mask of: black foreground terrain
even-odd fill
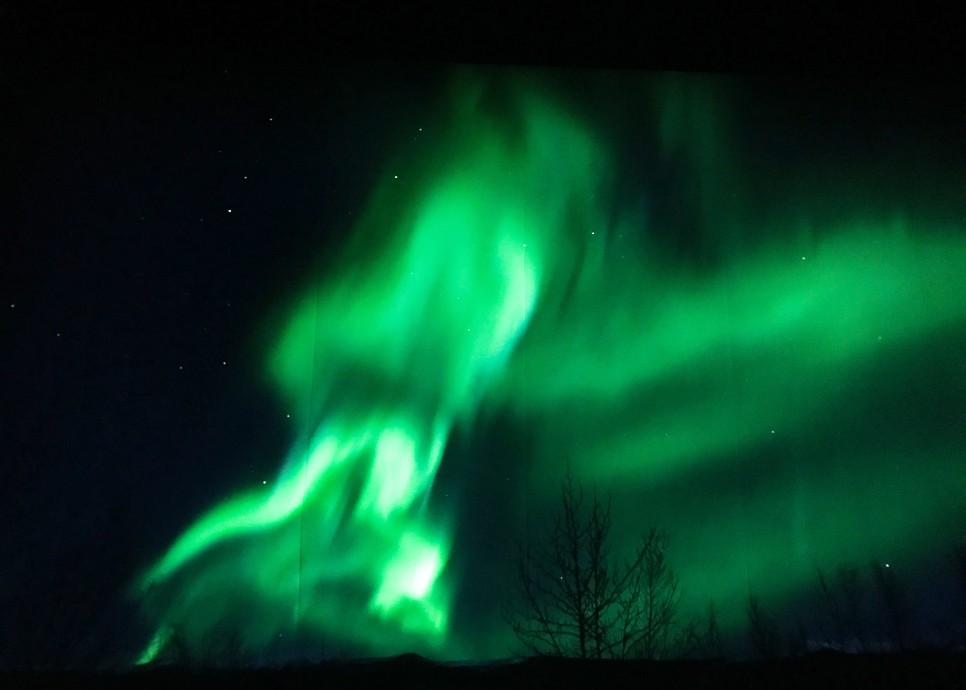
[[[562,689],[577,688],[612,689],[649,688],[673,689],[780,688],[785,689],[810,688],[909,688],[966,689],[966,654],[926,652],[861,656],[825,653],[798,658],[753,662],[699,661],[604,661],[540,658],[489,664],[443,664],[412,655],[380,660],[326,662],[315,666],[237,670],[188,670],[172,668],[142,669],[114,674],[75,672],[7,672],[0,674],[0,687],[21,689],[38,688],[164,688],[216,690],[234,688],[384,688],[394,690],[413,688],[438,689],[479,688]]]

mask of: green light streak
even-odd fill
[[[625,473],[629,481],[652,481],[651,469],[661,473],[684,470],[694,462],[712,462],[723,452],[739,449],[800,426],[807,417],[822,414],[839,396],[850,394],[846,384],[871,358],[908,345],[938,329],[962,325],[966,307],[966,243],[950,233],[918,240],[904,222],[839,229],[807,256],[774,250],[745,260],[715,276],[680,278],[666,271],[653,274],[651,298],[614,294],[602,276],[599,295],[590,295],[586,311],[578,307],[565,320],[581,326],[570,329],[536,320],[520,350],[526,369],[511,369],[508,403],[525,409],[554,409],[567,420],[558,434],[563,432],[596,478]],[[646,424],[630,422],[620,410],[638,396],[633,413],[647,418]],[[605,299],[611,302],[607,312],[590,309]],[[648,401],[652,389],[663,391],[660,400]],[[598,431],[617,416],[609,434]]]
[[[326,470],[361,450],[367,439],[363,437],[341,447],[333,436],[323,435],[304,460],[301,473],[289,473],[274,490],[247,493],[225,502],[200,519],[180,537],[163,558],[143,579],[147,582],[162,580],[215,542],[243,535],[248,532],[270,527],[290,517],[303,505],[310,487],[316,486]]]
[[[170,634],[166,629],[162,628],[155,633],[147,647],[135,662],[135,665],[143,665],[148,664],[155,660],[163,650],[168,641]]]
[[[435,649],[446,642],[450,596],[443,576],[452,538],[425,509],[452,424],[469,419],[504,366],[538,303],[542,278],[559,226],[572,215],[571,199],[589,197],[599,147],[580,127],[527,91],[520,92],[527,118],[522,138],[515,143],[479,113],[480,86],[467,81],[456,89],[453,130],[441,140],[434,166],[437,174],[400,204],[387,178],[361,226],[363,236],[375,224],[389,240],[371,247],[361,264],[347,258],[344,272],[320,283],[297,306],[268,358],[268,371],[298,416],[300,441],[295,443],[275,488],[231,497],[194,522],[140,581],[142,591],[170,581],[160,621],[198,643],[243,591],[261,602],[257,625],[245,629],[246,646],[260,648],[291,629],[292,601],[300,634],[331,635],[372,646],[375,638],[400,648]]]
[[[854,439],[839,419],[904,395],[890,383],[889,367],[955,361],[942,345],[966,333],[966,234],[955,214],[911,215],[854,207],[796,209],[778,223],[745,219],[734,199],[744,186],[739,148],[720,94],[703,79],[663,77],[654,84],[656,121],[641,124],[669,156],[680,156],[702,182],[694,202],[715,261],[700,263],[672,256],[653,238],[670,229],[649,226],[643,214],[610,208],[616,165],[604,141],[542,94],[541,79],[523,72],[506,77],[505,111],[494,110],[486,84],[469,73],[458,75],[448,107],[450,123],[412,165],[389,165],[341,259],[292,306],[267,356],[266,369],[295,421],[294,441],[274,486],[232,496],[196,520],[140,579],[140,590],[160,589],[153,616],[160,629],[141,659],[155,658],[174,629],[195,645],[226,619],[236,623],[247,649],[266,649],[293,630],[313,641],[338,638],[382,654],[416,650],[441,656],[504,656],[504,632],[480,633],[480,641],[458,639],[452,630],[457,587],[446,567],[462,545],[454,544],[453,516],[431,511],[433,487],[448,439],[457,424],[469,429],[483,404],[504,407],[527,431],[532,475],[541,477],[525,500],[552,504],[564,461],[624,502],[614,533],[628,542],[647,524],[662,524],[672,535],[675,565],[698,608],[714,597],[725,619],[737,627],[750,586],[765,599],[789,599],[813,582],[815,567],[880,557],[915,559],[938,545],[927,536],[966,496],[960,441],[902,425],[903,412],[887,428],[865,423],[879,444]],[[966,371],[951,366],[943,390],[965,390]],[[392,171],[414,170],[403,187]]]

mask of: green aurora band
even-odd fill
[[[294,630],[306,640],[338,639],[379,654],[415,650],[441,658],[503,656],[511,651],[505,630],[496,625],[472,639],[454,633],[451,612],[459,584],[448,574],[458,516],[434,509],[431,493],[449,438],[490,409],[508,410],[533,439],[521,461],[549,480],[531,488],[535,502],[552,505],[565,458],[582,477],[615,495],[616,537],[628,543],[646,524],[662,524],[672,533],[676,567],[696,609],[715,599],[727,625],[737,625],[750,587],[769,602],[791,597],[814,581],[814,566],[927,555],[948,535],[941,529],[963,508],[966,486],[961,440],[932,428],[904,437],[884,433],[880,448],[848,442],[848,410],[890,397],[881,371],[909,367],[927,346],[955,392],[966,378],[955,347],[966,331],[966,234],[961,224],[902,212],[858,212],[846,205],[835,223],[802,214],[784,226],[765,227],[747,249],[733,198],[740,193],[739,156],[728,152],[725,110],[704,78],[677,76],[653,81],[659,119],[654,136],[704,180],[697,213],[726,249],[713,267],[692,265],[664,256],[642,214],[612,212],[616,171],[610,145],[547,93],[539,72],[503,74],[504,99],[494,106],[489,80],[468,69],[456,75],[446,113],[448,126],[420,160],[388,167],[339,262],[291,308],[267,361],[267,371],[292,413],[295,439],[276,482],[227,499],[194,522],[137,582],[158,631],[140,662],[153,660],[175,630],[193,647],[229,629],[254,656]],[[753,488],[735,490],[734,473],[756,472]]]

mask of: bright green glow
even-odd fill
[[[325,471],[363,448],[367,438],[357,439],[341,447],[333,436],[323,435],[306,456],[301,474],[290,472],[273,491],[247,493],[225,502],[196,522],[172,547],[165,556],[144,578],[148,581],[163,579],[214,542],[243,535],[247,532],[267,528],[288,518],[304,503],[309,487],[315,487]]]
[[[683,277],[656,269],[650,278],[641,277],[633,283],[655,297],[616,296],[601,279],[599,295],[591,296],[586,310],[576,309],[572,322],[591,325],[568,331],[536,321],[522,348],[526,370],[513,371],[515,387],[507,396],[512,405],[576,410],[565,426],[569,443],[594,445],[579,451],[596,477],[627,474],[640,481],[651,481],[650,472],[681,471],[697,461],[713,461],[718,453],[767,440],[770,432],[782,433],[801,424],[805,416],[820,413],[849,389],[843,386],[869,358],[905,346],[935,329],[962,324],[966,306],[966,242],[938,237],[915,239],[904,222],[842,228],[804,257],[782,249],[761,253],[709,278]],[[647,424],[614,425],[612,435],[593,431],[605,420],[619,416],[628,396],[641,395],[671,376],[677,385],[651,409],[646,405]],[[595,306],[607,298],[612,307],[602,314]]]
[[[480,116],[481,85],[467,79],[456,86],[452,130],[440,138],[432,174],[405,199],[394,192],[395,178],[387,179],[360,225],[360,235],[376,236],[357,258],[349,248],[343,272],[321,282],[296,306],[268,359],[268,369],[299,421],[297,441],[275,486],[230,498],[193,523],[142,579],[142,588],[169,581],[172,593],[162,605],[161,620],[197,644],[222,616],[230,615],[238,598],[254,599],[254,624],[243,628],[247,647],[264,648],[296,623],[301,635],[333,636],[375,648],[441,650],[447,639],[450,593],[443,576],[450,549],[449,531],[427,512],[427,500],[453,423],[470,418],[507,361],[539,301],[541,283],[562,223],[590,213],[592,205],[572,203],[591,196],[601,163],[598,144],[574,122],[528,91],[518,90],[527,114],[521,138],[512,143],[499,123]]]
[[[162,630],[177,629],[196,645],[225,619],[236,623],[248,649],[265,649],[295,629],[312,640],[337,638],[385,654],[414,649],[442,656],[505,655],[505,629],[470,641],[452,634],[457,583],[448,578],[447,565],[457,552],[450,523],[460,516],[432,514],[430,496],[454,425],[470,425],[484,403],[504,406],[527,431],[532,473],[548,480],[534,484],[527,503],[553,502],[564,460],[616,497],[615,534],[628,542],[649,523],[671,531],[675,564],[697,607],[714,597],[725,618],[737,623],[750,586],[765,599],[789,597],[812,584],[814,569],[883,556],[913,560],[938,545],[931,533],[966,497],[960,440],[946,438],[922,418],[869,423],[860,443],[849,418],[902,394],[891,372],[961,356],[946,352],[966,331],[966,236],[955,215],[884,212],[851,203],[799,209],[778,220],[746,219],[739,206],[742,160],[719,95],[705,80],[668,77],[653,83],[657,106],[649,131],[667,155],[680,155],[701,182],[696,199],[705,245],[714,248],[716,261],[690,264],[653,240],[670,229],[649,226],[643,215],[609,207],[616,168],[604,142],[539,92],[539,81],[524,74],[509,77],[507,112],[493,113],[484,81],[460,75],[450,103],[450,124],[421,160],[389,167],[341,260],[294,305],[268,354],[266,368],[296,423],[295,440],[275,485],[229,498],[193,523],[143,577],[141,585],[163,584],[155,615]],[[963,370],[950,367],[942,386],[963,387]],[[167,639],[160,631],[142,658],[154,658]]]
[[[372,473],[356,510],[363,513],[371,511],[385,519],[396,509],[406,509],[415,497],[413,492],[416,467],[414,443],[401,430],[389,429],[382,433],[376,446]]]
[[[404,630],[417,630],[426,625],[434,631],[445,630],[445,612],[429,601],[429,596],[445,562],[438,546],[424,540],[412,533],[404,533],[401,538],[398,554],[387,567],[382,584],[371,602],[371,607],[384,617],[390,616],[401,607],[405,607],[411,602],[417,602],[422,608],[416,616],[410,615],[404,619]]]
[[[161,628],[155,633],[147,647],[138,659],[136,660],[135,665],[143,665],[148,664],[155,660],[162,651],[170,636],[170,631],[165,628]]]

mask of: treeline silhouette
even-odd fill
[[[682,620],[679,610],[683,593],[669,559],[666,534],[653,526],[643,534],[634,552],[623,557],[613,553],[610,537],[610,501],[593,492],[589,498],[568,467],[560,488],[560,502],[544,534],[517,544],[516,572],[517,594],[504,607],[504,617],[521,644],[523,654],[592,659],[719,659],[729,657],[771,659],[823,651],[858,654],[907,652],[911,650],[966,651],[966,543],[953,549],[958,596],[951,596],[944,618],[928,626],[917,618],[908,593],[890,563],[873,561],[867,569],[841,565],[832,575],[818,568],[809,611],[779,618],[770,614],[755,593],[750,592],[745,606],[746,641],[723,639],[714,602],[708,602],[704,617]]]
[[[864,570],[854,566],[840,566],[833,575],[820,569],[816,572],[814,605],[809,612],[796,614],[793,629],[783,631],[775,619],[767,613],[755,595],[749,595],[746,610],[748,641],[755,657],[766,660],[824,650],[855,654],[862,654],[932,649],[966,653],[966,545],[960,545],[952,551],[959,595],[950,597],[943,617],[931,623],[918,619],[907,590],[889,563],[874,561]]]

